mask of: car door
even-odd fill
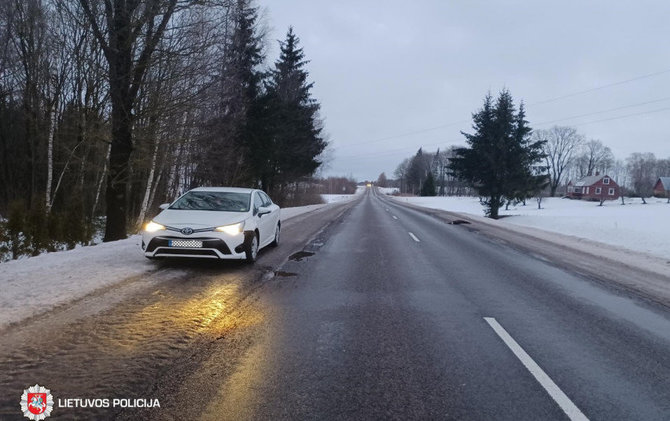
[[[272,226],[274,227],[279,222],[280,214],[280,209],[278,205],[274,204],[270,198],[266,193],[261,191],[260,193],[262,198],[264,199],[264,206],[271,210],[270,219],[272,219]]]
[[[260,235],[259,243],[262,246],[266,245],[274,234],[274,226],[272,222],[271,214],[267,214],[263,215],[258,214],[258,209],[264,206],[264,201],[259,191],[255,191],[253,197],[254,195],[254,208],[255,218],[257,218],[257,225],[259,229]]]

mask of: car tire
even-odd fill
[[[280,225],[279,222],[276,226],[274,239],[272,243],[270,243],[270,246],[275,247],[276,247],[279,245],[280,237]]]
[[[251,237],[251,239],[248,244],[245,250],[246,258],[246,263],[252,264],[256,261],[258,253],[259,247],[258,236],[254,233]]]

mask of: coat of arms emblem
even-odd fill
[[[27,418],[34,421],[43,420],[50,415],[53,408],[53,398],[50,392],[50,390],[36,384],[23,391],[20,404],[23,415]]]

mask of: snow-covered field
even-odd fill
[[[38,256],[0,263],[0,329],[9,324],[46,311],[56,306],[84,296],[100,288],[106,287],[135,276],[143,275],[155,270],[156,266],[142,255],[140,248],[141,235],[134,235],[128,239],[65,251],[42,254]],[[282,208],[281,213],[284,220],[327,206],[327,204],[321,204],[290,208]]]
[[[518,205],[507,210],[501,209],[500,214],[505,218],[499,219],[500,223],[530,227],[586,239],[652,255],[670,260],[670,204],[666,204],[666,199],[648,199],[646,205],[638,198],[627,198],[625,206],[619,201],[606,202],[601,208],[597,202],[592,202],[555,198],[545,198],[542,202],[542,209],[537,210],[537,203],[534,199],[528,201],[526,206]],[[425,207],[484,216],[484,210],[477,197],[396,197],[395,200],[406,202]]]

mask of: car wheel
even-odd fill
[[[258,236],[254,234],[245,251],[246,257],[246,262],[249,263],[253,263],[256,261],[258,252]]]
[[[278,223],[276,226],[274,239],[272,243],[269,244],[273,247],[277,247],[279,245],[280,237],[280,226]]]

